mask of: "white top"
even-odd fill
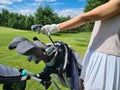
[[[116,15],[118,16],[115,16],[110,19],[105,20],[101,21],[100,19],[100,21],[96,21],[95,24],[92,34],[89,46],[87,47],[91,50],[93,50],[107,54],[115,55],[120,56],[120,15]]]

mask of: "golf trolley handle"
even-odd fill
[[[21,73],[22,77],[23,76],[22,80],[27,80],[28,78],[38,82],[41,82],[41,79],[36,77],[36,75],[32,73],[27,71],[28,70],[23,70]]]
[[[32,79],[32,80],[40,83],[44,86],[45,90],[48,89],[51,84],[51,81],[44,81],[43,79],[39,78],[39,74],[34,74],[30,72],[26,71],[28,70],[23,70],[21,73],[22,77],[23,76],[21,80],[21,81],[25,80]]]
[[[36,32],[37,30],[39,35],[41,31],[41,28],[44,26],[40,24],[35,24],[37,25],[32,25],[31,27],[32,31],[35,31]],[[55,47],[55,45],[53,39],[49,36],[51,35],[47,35],[50,40]]]
[[[40,83],[41,81],[41,79],[36,78],[38,77],[32,76],[28,75],[30,76],[23,76],[21,79],[21,81],[32,79],[34,81],[36,81]]]

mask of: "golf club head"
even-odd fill
[[[41,47],[41,51],[42,49],[44,52],[47,47],[47,45],[37,40],[33,42],[35,43],[33,44],[36,44],[40,49]]]
[[[29,60],[30,62],[32,58],[35,62],[36,63],[37,63],[41,60],[46,61],[47,59],[47,57],[41,49],[35,44],[29,41],[23,41],[19,43],[16,48],[17,53],[27,56],[33,56],[28,58]]]
[[[9,47],[9,50],[12,50],[16,48],[18,44],[22,41],[29,41],[29,40],[23,37],[15,37],[9,45],[8,49]]]
[[[43,25],[39,24],[35,24],[37,25],[32,25],[31,28],[32,31],[37,32],[40,34],[40,31]]]
[[[40,49],[41,47],[41,51],[42,49],[44,52],[47,47],[47,45],[39,40],[37,37],[33,37],[34,42]]]

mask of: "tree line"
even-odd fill
[[[0,14],[0,26],[1,26],[9,27],[17,29],[29,30],[31,29],[31,25],[36,24],[40,24],[44,25],[47,24],[59,23],[70,19],[71,18],[70,16],[66,17],[59,17],[58,14],[53,11],[49,6],[44,6],[46,7],[39,6],[39,7],[36,11],[34,15],[28,15],[30,16],[20,14],[18,13],[9,12],[7,9],[2,9],[2,12]]]
[[[25,30],[29,30],[31,29],[31,25],[36,24],[40,24],[44,25],[47,24],[51,24],[55,23],[55,24],[71,19],[71,17],[70,16],[64,17],[62,17],[58,16],[58,14],[54,12],[55,11],[48,6],[48,5],[44,7],[41,5],[40,5],[34,14],[35,15],[30,15],[28,16],[17,13],[15,13],[11,12],[6,9],[2,9],[2,12],[0,14],[0,26],[10,27],[12,28]],[[109,0],[87,0],[87,4],[84,9],[84,12],[86,12],[91,10],[99,5],[100,5],[108,1]],[[88,23],[84,25],[74,29],[75,30],[69,30],[66,32],[74,32],[72,31],[76,32],[87,31],[92,31],[93,25],[95,23]]]

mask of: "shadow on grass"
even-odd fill
[[[51,35],[58,36],[62,36],[62,33],[56,33],[54,34]]]
[[[51,35],[58,36],[63,36],[65,34],[79,34],[75,32],[57,32],[59,33],[55,33]]]
[[[84,42],[88,43],[89,41],[90,40],[82,39],[76,39],[76,41]]]

